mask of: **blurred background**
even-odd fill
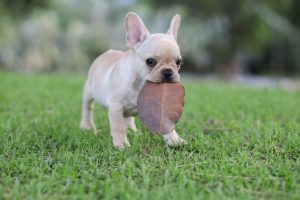
[[[148,0],[142,1],[130,0],[0,0],[0,69],[14,70],[31,73],[42,72],[86,72],[94,59],[100,54],[109,48],[125,50],[124,17],[128,11],[134,11],[140,15],[151,32],[166,32],[173,14],[179,13],[182,17],[182,24],[178,38],[184,60],[183,71],[201,75],[210,74],[216,74],[227,79],[233,79],[241,75],[298,77],[300,73],[300,0],[199,0],[183,0],[179,1],[169,0]]]

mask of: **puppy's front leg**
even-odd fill
[[[178,146],[184,144],[186,144],[186,141],[180,138],[175,130],[173,130],[173,131],[165,135],[163,135],[163,137],[165,141],[168,146]]]
[[[121,104],[114,103],[109,105],[109,110],[108,112],[110,124],[111,134],[113,139],[113,143],[115,147],[119,149],[123,149],[125,146],[126,145],[130,145],[127,138],[126,133],[127,124],[123,116],[123,109]]]

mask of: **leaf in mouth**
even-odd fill
[[[181,117],[183,109],[184,101],[184,97],[185,93],[184,88],[180,83],[161,83],[159,84],[151,82],[146,82],[144,86],[139,94],[137,102],[138,112],[142,122],[151,130],[154,132],[162,134],[167,134],[175,129],[175,125]]]

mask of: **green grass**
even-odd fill
[[[283,91],[279,89],[255,89],[219,83],[207,83],[195,80],[187,80],[184,84],[186,88],[186,101],[184,113],[177,127],[179,133],[189,144],[177,149],[166,147],[160,136],[152,134],[138,122],[139,134],[129,133],[131,147],[121,151],[115,150],[112,144],[106,112],[97,105],[96,110],[96,124],[101,133],[96,136],[89,132],[84,132],[79,129],[82,85],[84,81],[84,76],[72,75],[44,75],[30,76],[0,71],[0,199],[98,199],[102,198],[131,199],[300,199],[300,92]]]

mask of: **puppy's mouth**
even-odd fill
[[[163,77],[161,82],[164,83],[171,83],[178,82],[174,80],[173,77]]]
[[[176,78],[172,77],[159,77],[161,78],[151,79],[145,79],[150,82],[156,83],[160,84],[158,83],[172,83],[179,82],[179,78],[178,81]]]

